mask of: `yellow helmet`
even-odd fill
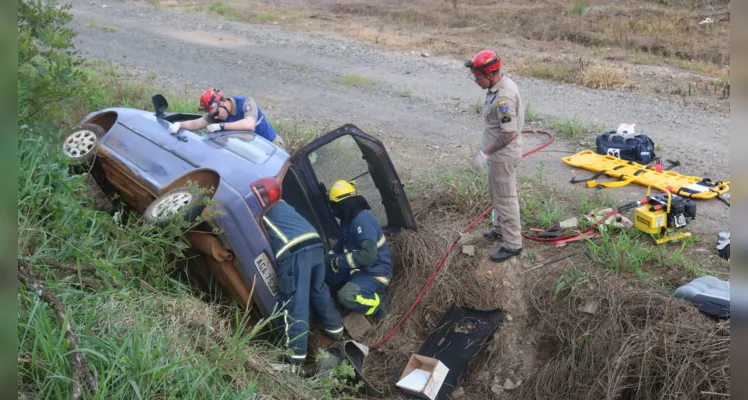
[[[343,180],[339,180],[334,183],[329,192],[329,200],[336,203],[350,197],[357,196],[358,194],[355,188],[352,183]]]

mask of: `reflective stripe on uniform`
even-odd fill
[[[296,359],[299,360],[297,359],[304,360],[306,358],[306,354],[302,354],[304,355],[292,355],[291,357],[292,359]]]
[[[386,242],[386,239],[384,235],[383,235],[381,239],[377,242],[377,248],[379,248],[383,246]]]
[[[373,278],[377,280],[385,285],[388,285],[390,281],[388,278],[381,276],[374,276]]]
[[[286,243],[276,254],[276,260],[286,251],[290,248],[302,242],[307,240],[321,237],[317,233],[313,233],[309,232],[311,233],[306,233],[298,236],[286,242]]]
[[[356,269],[356,265],[353,258],[353,252],[346,254],[346,259],[351,269]]]
[[[370,306],[371,308],[364,315],[372,315],[380,303],[380,299],[377,293],[374,293],[374,299],[367,299],[360,295],[357,295],[355,299],[356,302],[365,306]]]
[[[278,227],[268,218],[264,216],[263,215],[263,219],[267,225],[271,228],[284,244],[288,243],[288,239]]]

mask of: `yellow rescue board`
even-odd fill
[[[654,166],[647,167],[631,161],[622,160],[616,157],[608,155],[601,155],[591,150],[584,150],[574,155],[562,158],[563,162],[569,165],[599,173],[594,178],[602,174],[619,179],[613,182],[599,183],[592,179],[585,182],[588,187],[620,187],[632,182],[645,186],[649,186],[693,199],[704,199],[713,198],[728,192],[730,182],[711,182],[707,179],[695,176],[686,176],[674,171],[665,171],[657,172]]]

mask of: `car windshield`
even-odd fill
[[[211,138],[210,140],[249,161],[258,164],[264,163],[274,154],[277,149],[272,143],[264,140],[256,140],[256,135],[252,133],[227,133]]]

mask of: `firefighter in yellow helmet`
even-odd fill
[[[326,281],[337,294],[340,303],[349,310],[354,310],[368,316],[372,316],[378,323],[387,315],[387,300],[383,293],[387,288],[393,276],[393,270],[389,247],[379,223],[369,211],[370,207],[365,198],[359,194],[352,184],[341,179],[334,183],[329,192],[330,207],[335,217],[340,220],[340,230],[337,242],[326,258]]]

